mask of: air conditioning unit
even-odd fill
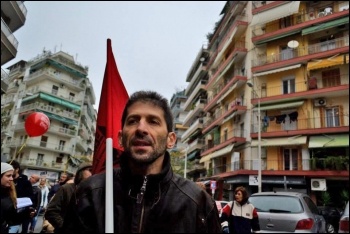
[[[314,106],[318,107],[323,106],[327,105],[326,104],[326,100],[323,98],[319,98],[321,99],[315,99],[314,102]]]
[[[311,190],[316,191],[326,191],[327,189],[326,183],[326,179],[311,179]]]

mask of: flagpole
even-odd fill
[[[111,138],[107,138],[106,141],[106,186],[105,207],[105,232],[108,233],[114,233],[114,215],[113,210],[114,212],[113,197],[113,139]]]

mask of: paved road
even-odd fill
[[[34,231],[34,233],[40,233],[41,229],[42,231],[43,216],[44,215],[39,215]],[[21,233],[21,229],[20,227],[19,233]]]

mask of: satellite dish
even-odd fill
[[[287,47],[293,48],[293,49],[298,47],[299,46],[299,42],[295,40],[291,40],[293,41],[289,41],[287,45],[289,46]]]

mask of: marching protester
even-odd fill
[[[33,192],[32,185],[27,176],[23,174],[22,174],[19,161],[14,160],[12,160],[8,162],[14,168],[13,177],[13,183],[15,184],[16,192],[18,198],[23,198],[27,197],[31,199],[33,198]],[[9,229],[9,233],[18,233],[21,225],[22,225],[22,229],[21,233],[27,233],[28,231],[29,224],[31,220],[31,219],[35,214],[34,208],[32,207],[26,207],[24,211],[20,213],[21,217],[16,220],[10,227]]]
[[[60,178],[57,184],[53,185],[50,190],[48,196],[48,201],[50,201],[54,195],[58,190],[60,187],[61,186],[65,184],[68,180],[72,179],[73,175],[67,172],[62,172],[60,176]]]
[[[14,169],[11,165],[7,163],[1,162],[1,233],[9,233],[9,226],[13,223],[18,219],[17,214],[17,197],[15,187],[13,181],[13,175]]]
[[[79,166],[75,176],[73,183],[68,182],[60,187],[49,203],[46,210],[44,218],[52,225],[54,229],[54,233],[66,233],[61,230],[66,213],[71,199],[76,189],[80,182],[86,179],[92,175],[91,171],[92,163],[84,162]]]
[[[114,233],[142,232],[149,233],[221,233],[221,229],[218,212],[214,201],[209,194],[193,182],[174,174],[170,162],[170,155],[167,149],[171,149],[176,142],[176,135],[173,129],[173,117],[167,99],[152,91],[139,91],[130,96],[122,115],[122,129],[119,133],[119,144],[123,145],[124,151],[120,157],[120,168],[113,170],[113,191],[114,207],[109,207],[109,201],[105,201],[106,181],[105,173],[95,174],[81,183],[76,192],[77,199],[74,211],[68,212],[64,222],[65,231],[69,233],[83,232],[88,233],[105,233],[105,209],[114,209]]]
[[[40,211],[41,197],[42,197],[41,190],[39,187],[40,176],[37,174],[32,174],[29,179],[32,185],[33,195],[31,199],[33,204],[32,206],[34,209],[35,213],[30,222],[30,231],[28,232],[33,233],[34,231],[34,227],[36,223],[37,219],[37,215],[38,216]]]
[[[244,187],[240,186],[235,189],[235,200],[229,203],[223,207],[221,217],[221,224],[223,229],[223,233],[244,233],[259,232],[260,228],[258,216],[257,211],[253,205],[247,201],[249,197],[248,193]]]

